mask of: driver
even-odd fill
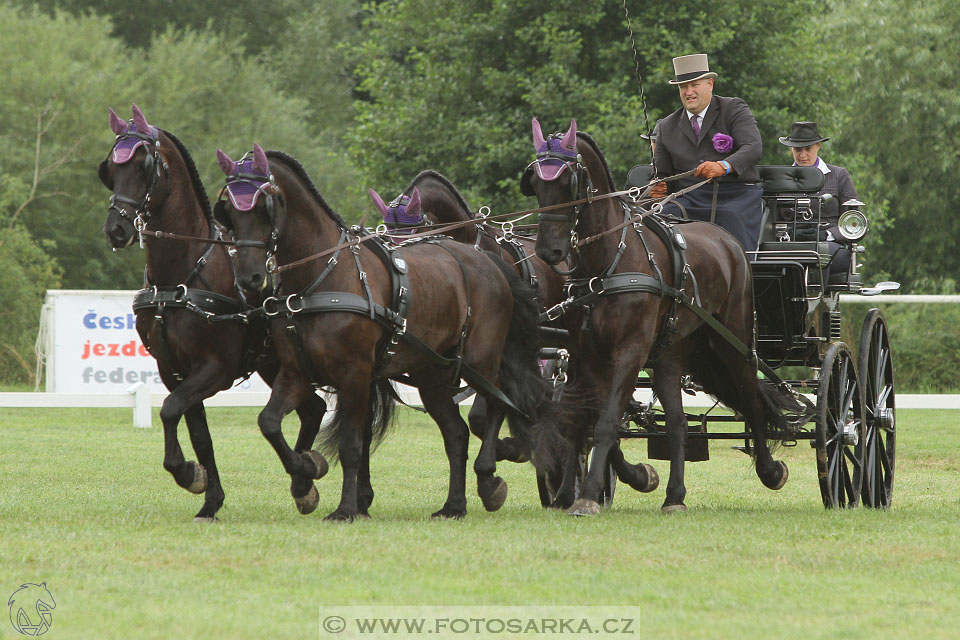
[[[665,196],[668,189],[680,190],[709,178],[711,182],[681,196],[663,208],[665,214],[713,222],[733,233],[746,251],[755,251],[758,244],[762,220],[762,188],[756,166],[761,156],[761,135],[749,106],[741,98],[713,96],[715,72],[710,72],[706,53],[673,58],[676,78],[668,83],[678,86],[682,107],[659,121],[654,160],[658,176],[665,177],[693,170],[695,175],[656,185],[650,194],[655,197]]]
[[[778,139],[781,143],[791,149],[794,160],[794,166],[816,166],[824,175],[823,189],[815,195],[829,194],[832,198],[821,205],[821,221],[830,224],[827,228],[820,231],[818,240],[827,242],[830,251],[834,256],[829,269],[831,276],[835,274],[845,274],[849,269],[851,255],[848,247],[835,241],[839,235],[837,228],[839,214],[850,207],[843,207],[844,202],[857,199],[857,194],[848,170],[840,166],[828,164],[819,156],[821,145],[830,138],[820,136],[816,122],[794,122],[788,135]]]

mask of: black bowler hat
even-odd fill
[[[779,138],[780,142],[789,147],[804,147],[829,140],[829,138],[820,136],[816,122],[794,122],[788,136]]]

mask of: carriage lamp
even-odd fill
[[[845,239],[851,241],[855,241],[860,239],[867,233],[868,223],[866,216],[858,209],[850,209],[841,214],[838,220],[838,230],[840,235]],[[864,204],[856,200],[848,200],[843,206],[861,206]]]

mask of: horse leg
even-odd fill
[[[322,463],[312,455],[312,451],[297,452],[290,448],[282,433],[281,426],[283,417],[295,409],[308,394],[314,394],[311,387],[296,386],[288,391],[281,372],[274,384],[269,401],[258,416],[258,425],[263,435],[275,450],[285,470],[291,477],[291,493],[301,514],[308,514],[315,510],[319,501],[319,496],[313,484],[313,480],[321,475]]]
[[[301,425],[294,451],[299,454],[307,454],[318,468],[315,477],[306,477],[302,475],[295,475],[291,477],[291,496],[304,496],[309,493],[315,479],[321,478],[329,471],[329,465],[326,459],[317,451],[311,451],[326,411],[326,402],[313,392],[299,404],[296,409]]]
[[[369,508],[373,502],[374,494],[370,478],[370,452],[372,441],[372,425],[368,422],[365,427],[363,434],[361,456],[359,462],[357,477],[357,498],[358,516],[366,518],[369,518]]]
[[[205,493],[205,502],[195,518],[203,521],[212,519],[223,503],[224,496],[213,454],[213,449],[202,403],[203,400],[215,394],[222,386],[215,364],[194,371],[182,382],[174,388],[161,405],[160,416],[163,425],[165,446],[163,466],[174,478],[177,484],[194,494]],[[188,430],[199,462],[186,461],[179,443],[177,433],[179,422],[185,414]]]
[[[611,451],[610,460],[617,475],[618,479],[637,491],[644,493],[653,492],[659,485],[659,477],[654,467],[646,463],[632,464],[626,460],[619,444]]]
[[[680,378],[682,372],[681,359],[668,352],[654,370],[653,387],[663,407],[667,430],[668,446],[670,458],[670,471],[665,500],[661,508],[662,513],[686,511],[684,502],[686,490],[684,482],[685,462],[685,453],[688,425],[682,404]]]
[[[594,515],[600,512],[599,500],[610,452],[619,445],[619,433],[620,421],[629,398],[633,393],[636,382],[636,370],[625,364],[633,361],[629,354],[624,354],[625,358],[612,364],[613,374],[609,379],[609,392],[598,420],[594,428],[593,453],[588,471],[579,496],[566,513],[573,515]]]
[[[491,420],[497,420],[500,425],[506,417],[502,409],[496,408],[496,403],[490,403],[482,396],[477,394],[468,415],[468,422],[471,432],[482,440],[487,426]],[[505,460],[520,463],[524,463],[530,461],[530,452],[525,450],[515,438],[509,437],[496,440],[496,461]]]
[[[343,475],[340,502],[336,510],[324,517],[325,521],[351,522],[359,515],[358,490],[358,483],[361,467],[368,464],[369,456],[369,432],[372,428],[371,420],[373,410],[370,383],[369,379],[357,374],[354,380],[345,382],[338,397],[337,420],[339,424],[339,459]],[[369,466],[366,467],[367,482],[369,482]]]
[[[489,409],[486,427],[483,435],[480,449],[474,463],[474,470],[477,476],[478,488],[478,494],[486,510],[490,512],[500,510],[507,497],[507,484],[503,479],[495,475],[498,456],[499,430],[505,416],[503,408],[498,403],[487,400]]]
[[[187,409],[184,416],[193,448],[197,456],[198,463],[197,468],[204,470],[206,478],[206,486],[204,503],[199,512],[195,515],[194,522],[211,522],[215,520],[215,514],[223,504],[224,494],[214,456],[213,446],[206,418],[204,405],[200,402]]]
[[[440,387],[423,385],[419,390],[424,407],[440,428],[449,465],[449,480],[447,500],[441,509],[431,515],[435,518],[445,518],[460,519],[466,515],[465,481],[469,434],[469,429],[460,414],[458,406],[453,402],[448,391]]]

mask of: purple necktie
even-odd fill
[[[700,135],[700,126],[698,122],[698,115],[693,115],[690,119],[691,125],[695,134],[695,138],[699,139]]]

